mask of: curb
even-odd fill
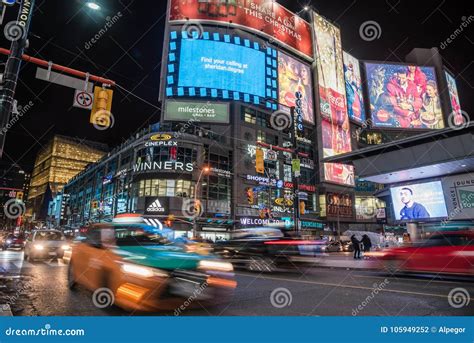
[[[11,309],[9,304],[0,304],[0,317],[5,316],[13,316]]]

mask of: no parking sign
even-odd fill
[[[78,108],[87,109],[91,110],[93,105],[93,100],[94,96],[93,93],[88,92],[81,90],[75,90],[74,100],[73,102],[73,106]]]

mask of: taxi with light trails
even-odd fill
[[[120,215],[111,223],[93,224],[89,229],[85,238],[73,244],[68,270],[68,285],[71,290],[79,284],[92,291],[105,287],[113,292],[115,305],[127,310],[149,311],[160,310],[173,310],[182,305],[184,300],[191,298],[198,300],[190,303],[190,307],[213,304],[217,301],[221,302],[232,296],[237,284],[234,277],[232,264],[220,260],[212,255],[199,253],[194,246],[180,245],[169,239],[159,229],[145,224],[138,215]]]

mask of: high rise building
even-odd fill
[[[98,161],[104,154],[108,147],[104,144],[60,135],[56,135],[38,152],[31,178],[27,207],[27,216],[34,216],[34,219],[45,219],[47,212],[48,203],[56,193],[60,192],[66,183],[89,164]]]

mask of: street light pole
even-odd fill
[[[193,205],[196,212],[196,207],[198,203],[197,195],[198,193],[198,188],[201,180],[204,173],[205,171],[206,173],[211,169],[208,167],[204,167],[201,171],[195,186],[194,195],[194,200]],[[193,221],[193,237],[196,237],[197,233],[197,218],[199,214],[195,212],[194,214]],[[198,207],[201,208],[202,205]]]
[[[4,72],[2,85],[0,93],[0,123],[2,130],[8,123],[13,107],[14,97],[20,70],[23,53],[28,44],[28,37],[29,27],[32,19],[35,0],[21,0],[19,12],[16,22],[10,22],[5,25],[5,35],[8,40],[12,41],[9,55]],[[0,138],[0,159],[3,153],[6,132],[2,131]]]

